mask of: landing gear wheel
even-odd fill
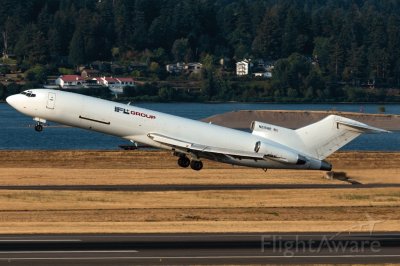
[[[40,132],[44,129],[43,128],[42,124],[38,124],[35,126],[35,130],[38,132]]]
[[[192,160],[190,163],[191,168],[194,170],[198,171],[202,169],[203,167],[203,163],[200,161],[198,161]]]
[[[180,156],[178,160],[178,165],[181,167],[186,168],[190,165],[190,161],[189,158],[188,158],[185,156]]]

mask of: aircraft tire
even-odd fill
[[[190,164],[190,162],[189,158],[185,157],[187,156],[182,156],[180,157],[179,157],[178,161],[178,165],[183,168],[187,168]]]
[[[41,124],[37,124],[35,127],[35,131],[40,132],[43,130],[43,126]]]
[[[196,161],[192,160],[190,163],[191,168],[196,171],[198,171],[202,169],[203,167],[203,163],[200,161]]]

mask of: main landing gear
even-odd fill
[[[202,169],[203,168],[203,164],[201,161],[197,160],[191,160],[185,155],[180,155],[178,161],[178,165],[181,167],[186,168],[190,166],[192,169],[198,171]]]
[[[188,157],[184,156],[180,156],[178,160],[178,165],[183,168],[187,168],[190,164],[191,163]]]
[[[198,171],[202,169],[203,167],[203,163],[200,161],[198,161],[192,160],[190,163],[191,168],[194,170]]]
[[[39,121],[35,126],[35,131],[40,132],[43,130],[43,126]]]

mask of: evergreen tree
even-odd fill
[[[47,54],[48,54],[47,50],[46,39],[43,34],[38,28],[35,24],[29,24],[24,28],[23,32],[20,36],[17,43],[16,42],[15,52],[18,57],[20,61],[25,61],[32,65],[39,64],[45,64],[47,60]]]
[[[23,70],[31,68],[37,64],[68,67],[66,57],[72,65],[87,64],[95,60],[116,60],[128,66],[133,61],[145,62],[149,65],[155,61],[161,70],[165,64],[176,60],[180,61],[199,60],[209,55],[213,58],[213,65],[222,58],[229,62],[247,57],[279,60],[278,69],[288,66],[287,70],[281,72],[282,81],[275,79],[265,82],[269,88],[279,88],[273,92],[269,89],[267,95],[287,95],[301,97],[306,94],[317,96],[325,95],[338,96],[343,85],[358,86],[373,78],[378,86],[400,87],[400,2],[392,0],[385,1],[377,0],[360,1],[336,0],[319,1],[269,0],[138,0],[21,0],[0,0],[0,31],[2,39],[0,49],[8,54],[17,56],[19,67]],[[292,58],[291,54],[299,54],[308,60],[312,56],[315,65],[309,75],[293,70],[295,63],[286,61],[290,58],[296,61],[299,57]],[[232,99],[241,95],[240,86],[231,83]],[[323,79],[330,88],[328,94],[321,89],[316,77]],[[234,63],[224,64],[224,70],[233,72]],[[259,90],[255,89],[246,91],[248,97]],[[216,78],[207,81],[219,84]],[[302,78],[290,74],[292,70]],[[158,51],[163,51],[162,55],[156,55]],[[141,71],[142,75],[146,76],[146,71]],[[214,67],[212,71],[216,72],[218,68]]]
[[[391,78],[392,83],[396,84],[396,86],[399,86],[400,78],[400,48],[399,50],[400,44],[400,17],[396,14],[390,16],[388,21],[387,32],[388,39],[387,48],[387,52],[389,56],[389,60],[388,61],[389,65],[388,74]]]
[[[77,28],[72,38],[70,45],[68,59],[71,64],[77,66],[86,62],[85,47],[84,37],[83,34],[79,28]]]
[[[281,43],[282,45],[281,36],[281,30],[279,26],[279,20],[276,7],[272,9],[267,11],[261,24],[253,43],[252,47],[254,52],[257,56],[272,59],[277,59],[281,57]]]
[[[175,41],[172,47],[172,53],[176,62],[187,62],[191,61],[192,56],[191,55],[192,53],[190,48],[188,39],[186,39],[180,38],[182,39],[175,40]]]

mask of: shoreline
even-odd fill
[[[233,111],[221,114],[214,115],[207,118],[202,119],[204,122],[216,124],[222,126],[239,129],[243,129],[248,128],[253,121],[258,121],[288,128],[295,129],[314,123],[324,118],[329,115],[337,115],[346,117],[369,125],[387,130],[396,131],[400,131],[400,115],[392,114],[376,114],[352,112],[330,111],[284,110],[241,110],[239,111]]]

